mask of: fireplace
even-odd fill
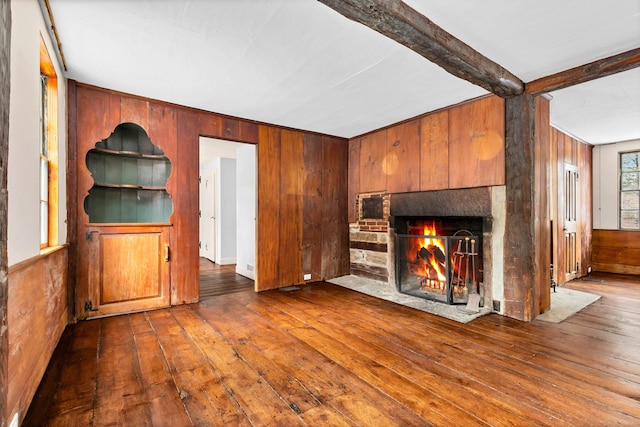
[[[488,305],[499,312],[502,298],[502,238],[504,231],[504,187],[478,187],[476,188],[442,190],[408,193],[390,194],[390,207],[389,224],[390,240],[393,244],[390,255],[391,264],[389,280],[399,292],[449,304],[466,304],[473,293],[479,296],[481,306]],[[425,264],[434,260],[439,267],[430,267]],[[439,274],[433,271],[439,268],[443,269]]]
[[[478,304],[501,314],[505,299],[504,286],[504,239],[506,211],[506,190],[504,185],[463,189],[456,189],[401,193],[372,192],[356,194],[356,221],[350,224],[350,259],[351,275],[373,280],[383,293],[410,293],[415,290],[421,298],[462,305],[471,294],[481,297]],[[398,272],[397,251],[406,251],[407,242],[397,241],[396,235],[410,234],[409,239],[424,240],[425,234],[423,226],[410,222],[418,220],[436,224],[436,232],[427,237],[440,238],[448,242],[441,255],[433,248],[430,255],[422,251],[422,258],[438,257],[446,263],[455,264],[449,278],[450,291],[435,291],[436,283],[430,282],[431,278],[423,279],[420,288],[432,286],[434,290],[425,295],[425,289],[416,290],[418,285],[410,285],[409,279]],[[414,260],[420,250],[412,249]],[[469,260],[469,275],[467,271],[466,260]]]
[[[469,295],[480,294],[482,285],[483,261],[482,255],[483,217],[406,217],[394,217],[395,239],[395,273],[397,290],[402,293],[451,304],[466,304],[469,300]]]

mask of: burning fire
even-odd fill
[[[429,238],[425,237],[420,247],[422,249],[426,249],[432,256],[428,257],[427,263],[437,275],[437,281],[446,284],[446,273],[445,269],[444,258],[446,255],[446,251],[443,239]],[[434,222],[430,226],[425,223],[423,231],[423,236],[438,236]],[[440,257],[435,254],[442,254],[442,262],[439,261]]]
[[[410,239],[411,243],[407,249],[406,255],[408,272],[413,275],[418,277],[421,288],[441,292],[445,292],[447,280],[446,269],[446,250],[445,239],[439,236],[434,222],[430,225],[426,223],[417,226],[410,230],[410,234],[426,237],[420,238]]]
[[[451,280],[451,287],[454,295],[462,295],[467,290],[466,281],[469,271],[463,272],[462,267],[463,261],[469,263],[468,250],[462,251],[460,240],[457,248],[451,248],[447,249],[446,244],[447,237],[439,236],[434,220],[430,223],[421,223],[409,229],[410,234],[425,237],[412,239],[406,250],[407,267],[410,274],[417,277],[421,289],[431,292],[445,293],[447,285],[447,257],[449,257]],[[464,246],[468,248],[468,242]]]

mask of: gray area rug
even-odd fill
[[[575,290],[557,287],[555,293],[551,291],[551,304],[549,310],[535,318],[538,320],[555,323],[559,323],[573,315],[599,299],[599,295],[592,294]]]
[[[328,282],[356,291],[382,299],[394,302],[406,306],[453,320],[461,323],[465,323],[491,312],[490,307],[480,307],[479,312],[473,312],[467,311],[465,305],[450,305],[400,293],[390,284],[383,282],[356,276],[349,275],[330,280]]]

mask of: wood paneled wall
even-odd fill
[[[489,96],[442,110],[349,140],[349,198],[348,213],[350,222],[356,222],[355,206],[356,194],[363,192],[385,191],[389,193],[410,192],[498,185],[505,185],[504,125],[504,100],[495,96]]]
[[[606,272],[622,274],[629,274],[640,275],[640,232],[631,230],[611,230],[597,229],[593,231],[593,254],[592,267],[594,271]]]
[[[266,126],[260,126],[258,149],[258,243],[264,247],[258,251],[257,266],[257,277],[258,289],[262,290],[338,277],[349,273],[347,212],[346,197],[348,146],[343,139]],[[304,274],[311,274],[311,279],[304,280]]]
[[[348,225],[346,215],[348,144],[346,139],[287,129],[174,105],[89,86],[70,81],[69,118],[69,176],[78,179],[69,186],[77,197],[71,197],[69,210],[78,231],[71,243],[81,249],[83,236],[81,230],[89,220],[82,207],[92,181],[83,159],[86,151],[108,136],[120,122],[131,121],[141,125],[172,162],[172,173],[167,183],[167,189],[174,203],[174,212],[170,219],[173,225],[171,235],[171,300],[173,305],[198,301],[198,141],[200,136],[257,144],[258,188],[257,290],[261,290],[303,283],[304,274],[310,273],[313,280],[329,279],[349,273]]]
[[[0,6],[0,91],[1,95],[0,100],[0,425],[10,423],[7,419],[10,415],[7,403],[8,361],[9,344],[7,323],[8,297],[8,266],[7,243],[8,219],[8,196],[7,187],[8,165],[9,130],[11,58],[11,1],[1,1]]]
[[[67,324],[70,308],[67,301],[68,251],[66,246],[60,246],[45,254],[21,262],[10,267],[9,272],[9,292],[10,304],[8,308],[9,344],[8,373],[8,389],[7,402],[8,414],[19,413],[20,417],[24,417],[47,367],[52,354]]]
[[[562,181],[564,173],[565,163],[578,167],[579,176],[578,183],[578,207],[577,211],[578,233],[578,255],[579,261],[578,278],[587,275],[589,268],[592,264],[592,226],[593,222],[592,213],[592,152],[593,146],[582,142],[570,136],[555,128],[551,128],[550,134],[552,151],[551,155],[553,167],[551,171],[551,213],[553,224],[553,248],[554,280],[559,284],[563,284],[565,280],[564,275],[560,273],[565,271],[563,240],[563,194]]]

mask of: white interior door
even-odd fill
[[[204,191],[205,185],[203,181],[203,170],[200,170],[199,179],[199,241],[199,257],[205,257],[205,251],[203,243],[206,233],[205,226],[206,228],[206,223],[203,218],[202,206],[204,198],[206,197]]]
[[[200,231],[199,235],[200,241],[200,256],[215,262],[215,207],[215,172],[212,170],[201,170],[200,177]]]

